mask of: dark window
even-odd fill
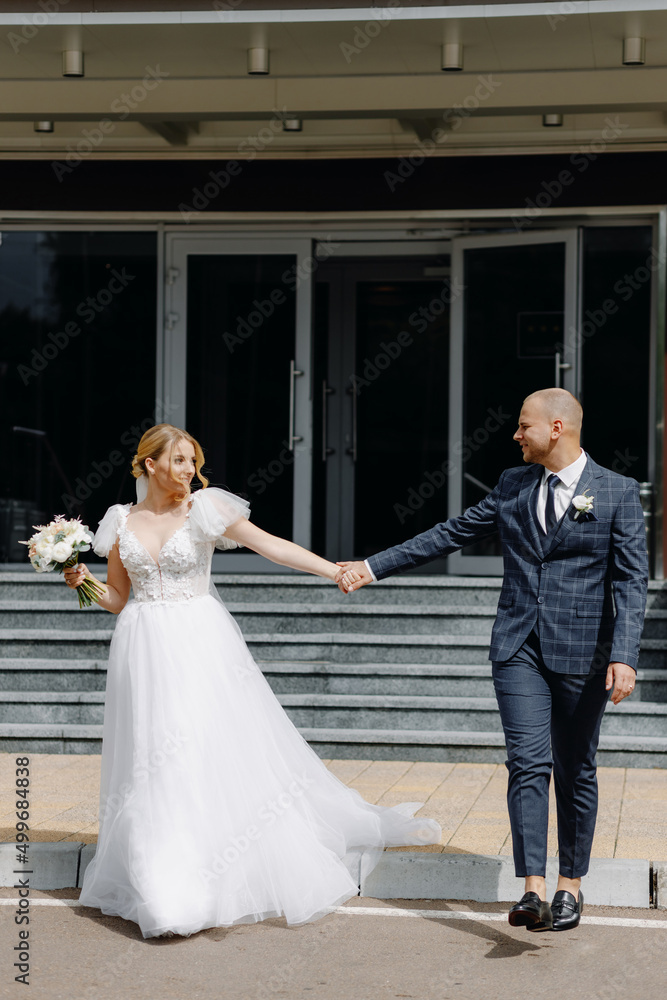
[[[20,559],[26,549],[7,548],[7,511],[29,510],[28,521],[39,513],[50,520],[57,513],[81,517],[93,530],[109,505],[134,499],[134,485],[129,466],[141,433],[155,422],[156,233],[132,232],[3,232],[0,248],[0,436],[5,462],[0,486],[5,534],[0,558]]]
[[[598,227],[585,229],[582,335],[583,383],[582,403],[585,409],[583,446],[599,464],[641,481],[648,480],[648,459],[651,278],[656,272],[651,253],[652,229],[647,226],[627,227]]]
[[[291,255],[192,255],[188,258],[187,428],[200,440],[206,456],[206,474],[212,484],[245,496],[251,502],[252,520],[266,531],[292,538],[292,522],[294,457],[288,446],[290,360],[294,359],[296,307],[295,257]]]

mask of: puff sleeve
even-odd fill
[[[196,540],[214,542],[217,549],[225,549],[243,547],[225,536],[226,529],[242,517],[250,518],[250,505],[247,501],[227,491],[214,487],[207,487],[196,492],[193,497],[190,517],[193,536]]]
[[[125,505],[115,504],[109,508],[100,522],[94,536],[92,547],[94,552],[98,555],[107,558],[116,540],[121,517]]]

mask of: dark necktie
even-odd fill
[[[555,488],[559,481],[559,477],[555,474],[550,474],[547,481],[547,495],[545,509],[545,518],[546,534],[548,534],[557,526],[557,520],[555,508]]]

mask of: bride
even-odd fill
[[[253,922],[283,915],[290,925],[314,920],[359,892],[342,859],[354,855],[364,875],[377,864],[385,845],[436,844],[442,832],[435,820],[412,818],[420,802],[385,808],[370,804],[332,775],[284,713],[209,577],[213,550],[246,546],[276,563],[333,580],[342,572],[336,565],[249,522],[249,503],[233,494],[210,486],[201,471],[205,456],[190,433],[163,423],[144,433],[132,464],[139,502],[111,506],[100,523],[93,544],[95,553],[108,558],[107,582],[99,606],[118,615],[109,653],[102,754],[99,835],[96,853],[85,872],[80,903],[137,922],[145,938],[169,934],[188,935],[205,928]],[[92,572],[83,563],[64,571],[68,586],[75,588]],[[195,474],[203,486],[193,494],[189,488]]]

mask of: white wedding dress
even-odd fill
[[[130,504],[111,506],[100,523],[94,542],[94,552],[106,556],[118,538],[120,557],[132,581],[134,596],[118,616],[109,654],[102,756],[99,836],[96,853],[85,872],[80,903],[137,922],[145,938],[169,932],[185,936],[207,927],[246,923],[283,915],[291,925],[314,920],[359,891],[341,858],[356,853],[366,874],[377,862],[385,845],[436,844],[442,832],[437,821],[412,817],[422,803],[407,803],[391,808],[373,806],[331,774],[285,714],[247,648],[239,628],[209,581],[213,549],[237,546],[225,537],[225,528],[250,512],[246,501],[212,486],[193,494],[185,522],[164,544],[157,564],[127,525]]]

